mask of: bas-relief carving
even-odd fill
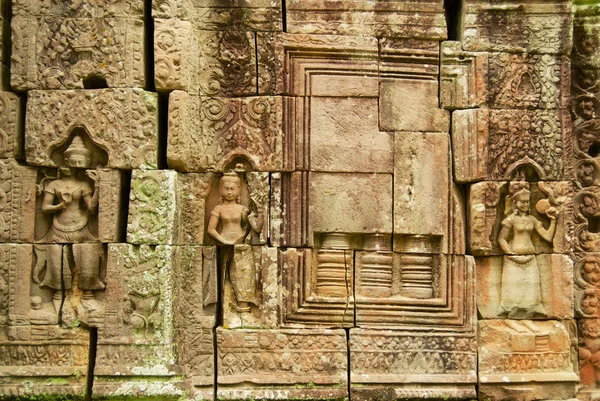
[[[118,18],[66,18],[62,16],[50,15],[32,16],[27,14],[15,16],[12,20],[11,86],[20,91],[35,89],[77,89],[86,87],[88,80],[100,79],[105,82],[106,87],[136,87],[140,88],[144,86],[144,45],[143,41],[144,25],[142,19]]]
[[[253,32],[281,31],[282,27],[281,3],[276,0],[250,0],[242,2],[223,2],[216,0],[157,0],[152,3],[153,18],[168,19],[178,19],[191,22],[195,28],[214,31],[222,31],[231,30]]]
[[[408,3],[401,1],[377,1],[368,3],[358,2],[339,3],[310,0],[292,0],[287,3],[287,27],[289,32],[294,33],[315,34],[360,35],[378,37],[398,37],[402,38],[421,37],[433,39],[445,39],[447,34],[444,15],[443,2],[435,0]]]
[[[63,322],[70,324],[74,322],[75,317],[69,293],[72,288],[72,282],[76,280],[77,288],[82,291],[77,308],[77,317],[90,325],[102,324],[102,306],[95,297],[95,292],[104,290],[103,268],[104,248],[99,242],[97,229],[99,198],[98,171],[89,169],[94,158],[100,151],[96,148],[96,155],[85,144],[81,136],[75,136],[63,152],[63,161],[56,177],[44,177],[38,185],[39,212],[36,242],[40,244],[34,247],[35,260],[32,275],[32,282],[50,291],[52,299],[51,305],[45,305],[41,297],[31,297],[32,314],[36,315],[36,320],[48,324]]]
[[[460,39],[466,51],[528,52],[557,54],[566,54],[570,51],[572,43],[572,35],[571,31],[572,17],[570,10],[570,4],[561,0],[538,3],[524,3],[517,0],[505,0],[500,7],[493,1],[467,0],[461,10],[462,25]]]
[[[222,171],[239,158],[247,160],[254,171],[281,171],[283,136],[281,129],[281,97],[212,98],[192,96],[182,91],[175,91],[170,94],[169,109],[169,139],[167,155],[169,167],[191,172]]]
[[[157,167],[158,125],[158,98],[156,94],[137,89],[102,89],[96,90],[49,91],[32,91],[28,92],[25,134],[25,150],[27,162],[33,165],[53,167],[57,166],[55,150],[71,139],[74,129],[83,130],[96,145],[109,154],[103,165],[110,168],[130,169],[135,168],[153,169]]]

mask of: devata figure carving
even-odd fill
[[[526,188],[520,187],[511,197],[513,204],[513,213],[503,220],[498,242],[505,254],[503,264],[501,298],[499,316],[511,318],[537,318],[546,316],[546,311],[542,304],[540,280],[540,276],[535,253],[535,247],[532,241],[532,235],[535,230],[545,241],[552,242],[555,233],[558,210],[550,205],[546,200],[540,200],[536,206],[539,212],[548,216],[550,220],[550,225],[548,229],[544,228],[541,221],[530,214],[530,206],[531,192]]]
[[[105,286],[100,277],[102,250],[101,244],[82,244],[75,248],[72,244],[99,242],[89,229],[90,217],[97,215],[98,203],[98,176],[95,170],[85,170],[85,177],[83,170],[91,165],[91,151],[87,149],[81,137],[75,136],[71,144],[64,152],[64,166],[59,168],[59,177],[46,185],[42,182],[43,197],[41,212],[47,216],[51,216],[51,225],[46,235],[38,242],[47,243],[56,243],[62,245],[48,245],[44,255],[42,246],[36,249],[37,260],[33,272],[33,281],[41,287],[46,287],[52,290],[54,307],[57,314],[61,311],[68,314],[68,299],[64,299],[63,290],[70,290],[72,285],[72,268],[77,267],[77,285],[83,292],[80,306],[88,313],[95,311],[99,306],[94,296],[94,291],[103,290]]]
[[[208,226],[207,233],[220,244],[224,245],[221,249],[220,262],[226,276],[231,285],[236,301],[237,312],[250,312],[250,304],[257,305],[255,266],[253,253],[250,245],[245,245],[251,231],[257,233],[261,231],[264,217],[259,211],[255,213],[241,203],[240,199],[242,180],[236,172],[223,174],[219,181],[220,203],[212,210]]]

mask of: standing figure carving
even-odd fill
[[[55,313],[63,312],[63,316],[70,314],[70,304],[63,291],[71,290],[73,279],[73,271],[77,271],[77,286],[82,292],[79,308],[79,314],[93,313],[100,307],[93,292],[106,288],[101,277],[102,246],[90,230],[90,218],[98,214],[98,176],[95,170],[85,170],[90,167],[92,155],[80,136],[75,136],[69,146],[64,152],[64,165],[59,168],[59,177],[46,184],[43,182],[39,189],[43,194],[41,212],[51,220],[50,228],[44,237],[39,241],[50,245],[36,247],[36,263],[33,270],[33,282],[52,291]]]
[[[498,242],[505,255],[503,261],[501,297],[499,316],[514,319],[538,318],[546,316],[546,312],[542,302],[540,276],[532,236],[534,232],[540,235],[545,241],[552,242],[556,229],[556,220],[558,216],[558,210],[542,199],[537,206],[537,210],[550,218],[550,225],[547,230],[543,227],[542,222],[530,214],[530,207],[531,193],[527,188],[521,187],[515,191],[511,197],[513,204],[513,212],[503,220]]]
[[[243,205],[240,198],[242,185],[242,180],[236,172],[224,173],[219,182],[220,200],[218,205],[212,210],[208,225],[207,233],[220,244],[220,265],[224,275],[224,279],[230,283],[236,302],[236,308],[238,312],[250,312],[251,308],[250,304],[257,305],[257,299],[255,263],[252,247],[246,243],[249,241],[251,232],[257,233],[261,231],[264,217],[258,208],[257,212],[252,212],[249,207]]]

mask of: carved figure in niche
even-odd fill
[[[102,250],[101,244],[81,244],[75,249],[72,245],[99,241],[89,230],[90,218],[97,215],[98,203],[98,176],[95,170],[84,170],[91,165],[91,152],[85,145],[80,136],[75,136],[69,146],[64,152],[64,165],[59,168],[59,177],[48,183],[42,181],[38,191],[44,194],[40,212],[46,216],[50,216],[51,226],[40,242],[62,244],[36,248],[37,260],[33,270],[33,281],[41,287],[48,287],[53,293],[53,301],[55,313],[68,312],[69,300],[64,298],[63,291],[72,289],[72,268],[77,268],[77,287],[83,291],[80,306],[86,310],[80,312],[92,313],[98,309],[99,305],[95,298],[94,292],[106,288],[100,277]]]
[[[257,305],[256,283],[254,258],[251,246],[246,244],[251,232],[259,233],[265,220],[260,207],[255,213],[241,203],[240,199],[242,180],[238,174],[244,171],[241,165],[236,165],[235,171],[224,174],[219,181],[220,200],[218,205],[212,210],[207,229],[207,233],[221,245],[219,261],[221,268],[232,287],[236,302],[237,312],[250,312],[251,304]]]
[[[548,229],[544,228],[541,221],[530,214],[530,206],[531,194],[527,187],[517,186],[512,196],[513,212],[502,221],[502,227],[498,237],[498,243],[505,254],[503,262],[501,297],[499,316],[511,319],[518,318],[523,319],[545,317],[546,311],[542,304],[540,278],[535,252],[535,247],[532,241],[532,235],[535,230],[545,241],[552,242],[555,233],[558,210],[550,205],[545,199],[537,203],[537,210],[550,218],[550,225]],[[515,322],[510,322],[511,327],[520,332],[527,331]],[[536,331],[534,326],[529,329]]]
[[[600,319],[584,319],[579,322],[579,359],[581,384],[587,386],[593,386],[600,383]]]

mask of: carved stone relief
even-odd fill
[[[334,1],[326,0],[108,0],[0,0],[0,241],[0,397],[80,397],[160,399],[351,399],[569,400],[593,401],[599,394],[597,327],[600,316],[600,144],[599,135],[600,5],[591,0],[473,1],[413,0]]]

